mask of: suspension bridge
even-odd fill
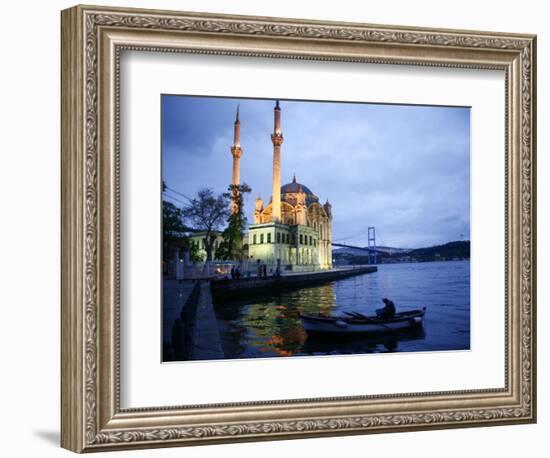
[[[332,246],[343,248],[347,248],[365,251],[368,253],[369,260],[369,264],[376,264],[378,255],[383,253],[383,251],[379,250],[376,245],[376,231],[375,226],[367,226],[368,243],[367,247],[361,247],[353,245],[345,242],[358,236],[364,234],[364,229],[362,231],[347,237],[337,239],[332,242]]]

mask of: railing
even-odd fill
[[[278,264],[275,262],[263,262],[259,263],[252,261],[213,261],[202,263],[197,263],[185,265],[183,260],[169,262],[168,276],[179,280],[188,279],[213,279],[234,278],[238,276],[240,278],[246,278],[278,275],[287,275],[292,273],[325,271],[326,269],[319,266],[309,265],[292,265]]]

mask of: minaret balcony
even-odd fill
[[[271,135],[271,139],[274,146],[281,146],[284,140],[282,133],[274,133],[272,134]]]
[[[231,153],[234,158],[239,159],[240,159],[243,153],[243,149],[239,146],[232,146],[231,149]]]

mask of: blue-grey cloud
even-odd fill
[[[419,247],[470,237],[470,108],[321,102],[281,101],[284,140],[282,148],[282,182],[289,182],[295,172],[299,182],[308,186],[323,202],[328,198],[332,204],[334,216],[333,229],[334,239],[343,239],[352,244],[367,245],[367,226],[376,226],[378,244],[406,247]],[[211,187],[222,193],[231,181],[231,147],[236,106],[240,104],[241,142],[244,152],[241,162],[241,181],[248,183],[253,191],[246,204],[248,219],[252,220],[253,200],[257,195],[268,201],[271,195],[272,161],[273,100],[241,99],[166,95],[162,97],[162,132],[163,178],[170,187],[188,196],[194,195],[201,187]]]

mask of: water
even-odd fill
[[[403,352],[449,350],[464,350],[470,348],[470,261],[441,262],[378,265],[378,272],[349,278],[314,287],[282,292],[275,295],[262,295],[232,302],[225,301],[214,304],[225,357],[230,359],[287,356],[354,354],[381,352]],[[373,315],[376,308],[384,306],[380,300],[386,296],[395,302],[397,311],[427,307],[424,328],[410,333],[389,333],[377,337],[337,339],[331,338],[308,338],[300,323],[299,313],[322,313],[328,315],[337,315],[345,311],[358,311],[364,314]]]

